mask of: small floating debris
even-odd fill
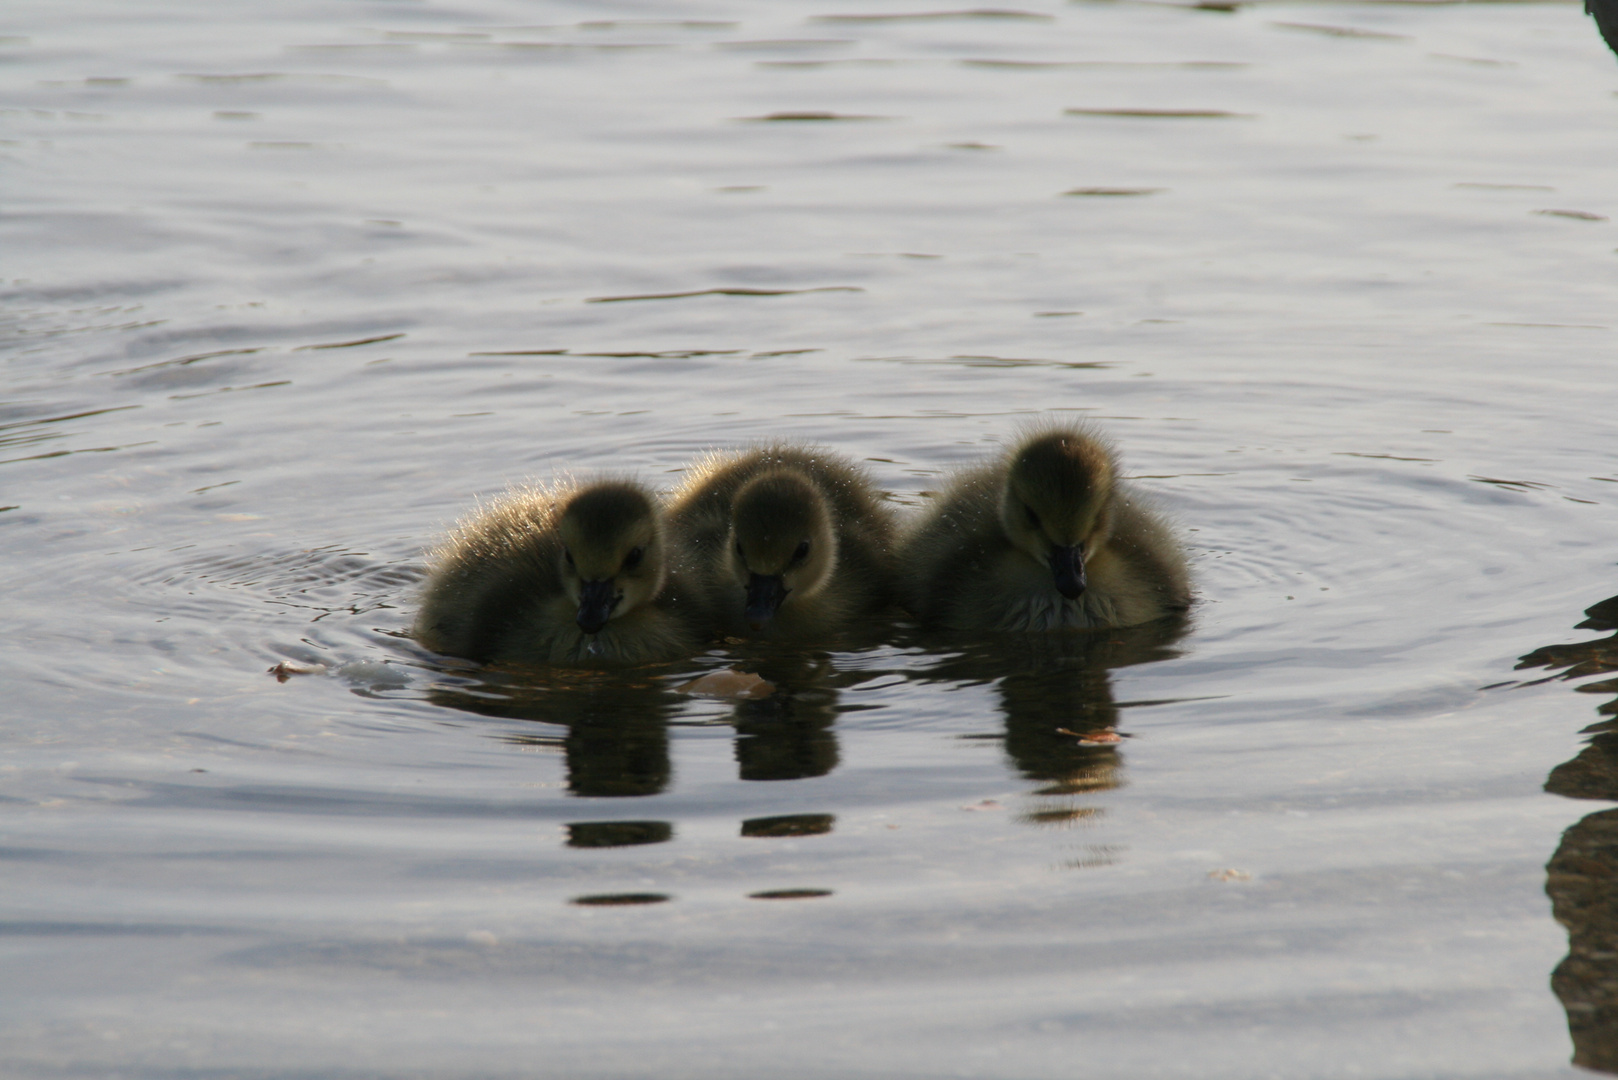
[[[717,288],[674,293],[625,295],[587,298],[585,303],[604,303],[687,298],[713,295],[720,296],[732,296],[767,297],[826,292],[863,292],[864,288],[848,286],[827,286],[799,289]]]
[[[1065,115],[1158,119],[1221,119],[1252,118],[1254,114],[1247,114],[1224,110],[1207,109],[1099,108],[1068,108],[1064,110]]]
[[[1209,879],[1222,882],[1245,881],[1251,880],[1251,874],[1243,870],[1231,868],[1210,870],[1207,875]]]
[[[278,681],[283,683],[293,676],[300,675],[317,675],[326,673],[329,669],[325,663],[308,663],[288,660],[281,662],[269,669],[268,673],[274,675]]]
[[[833,890],[806,888],[788,889],[769,890],[748,894],[749,898],[771,900],[818,898],[833,895]]]
[[[1082,187],[1063,192],[1064,196],[1118,197],[1143,196],[1159,193],[1167,189],[1152,187],[1138,187],[1134,188],[1120,187]]]
[[[675,688],[679,692],[698,697],[738,700],[748,700],[766,698],[775,691],[775,686],[756,674],[731,669],[711,672],[691,680]]]
[[[1561,217],[1580,220],[1593,221],[1608,221],[1609,217],[1599,214],[1585,211],[1568,209],[1540,209],[1531,212],[1537,215]]]
[[[1074,731],[1058,727],[1057,733],[1075,737],[1082,743],[1095,744],[1115,744],[1133,736],[1126,733],[1119,733],[1115,729],[1109,728],[1085,732]]]
[[[998,810],[1003,808],[1001,803],[993,799],[983,799],[977,803],[962,805],[960,809],[966,811],[977,811]]]

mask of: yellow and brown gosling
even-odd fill
[[[1069,424],[1035,428],[999,460],[960,473],[906,532],[898,551],[906,605],[925,624],[965,630],[1033,631],[1138,625],[1188,609],[1192,597],[1185,557],[1169,526],[1118,479],[1115,457],[1108,443],[1088,428]]]
[[[484,662],[603,666],[665,661],[687,655],[699,647],[706,626],[670,550],[654,495],[634,481],[613,479],[578,485],[567,481],[547,489],[521,489],[462,521],[432,555],[430,574],[412,633],[424,645],[435,651]]]
[[[893,605],[897,597],[892,558],[894,534],[893,515],[863,469],[848,459],[824,450],[785,444],[774,444],[734,453],[715,453],[698,464],[684,484],[672,494],[668,514],[669,528],[690,555],[704,591],[704,603],[722,634],[790,642],[822,641],[859,628]]]

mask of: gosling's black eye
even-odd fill
[[[746,559],[742,544],[739,540],[736,544],[735,549],[736,555],[740,558]]]
[[[1024,509],[1029,523],[1033,528],[1038,529],[1041,527],[1041,520],[1034,510],[1030,507],[1025,505]]]
[[[801,542],[796,548],[791,559],[794,563],[798,563],[807,558],[810,548],[810,543],[806,540]]]
[[[564,555],[566,563],[569,568],[573,568],[575,565],[575,560],[570,550],[564,547]]]
[[[626,571],[632,571],[642,562],[644,555],[644,549],[640,547],[636,547],[627,554],[622,563],[622,569]]]

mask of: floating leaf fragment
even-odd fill
[[[1056,728],[1057,733],[1077,737],[1082,743],[1101,744],[1113,744],[1121,742],[1125,738],[1134,737],[1126,733],[1120,733],[1110,727],[1094,731],[1084,732],[1073,731],[1065,728]]]
[[[295,675],[312,675],[323,674],[329,669],[325,663],[308,663],[288,660],[278,663],[267,671],[276,677],[278,681],[284,683],[291,677]]]
[[[775,691],[775,686],[756,674],[743,672],[733,669],[710,672],[676,687],[677,691],[693,696],[725,699],[748,700],[766,698]]]

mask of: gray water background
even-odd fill
[[[9,1077],[1534,1077],[1571,1075],[1568,1015],[1547,981],[1569,946],[1543,891],[1560,832],[1597,807],[1542,792],[1550,770],[1578,753],[1594,700],[1514,665],[1537,646],[1588,639],[1580,610],[1617,591],[1612,313],[1618,308],[1618,66],[1576,4],[1028,4],[1009,14],[944,17],[927,5],[574,3],[525,1],[13,2],[0,15],[0,612],[0,1066]],[[861,458],[902,505],[1048,415],[1087,417],[1116,437],[1129,474],[1183,525],[1202,599],[1185,631],[1000,648],[920,639],[901,628],[863,650],[759,659],[719,651],[637,679],[505,681],[447,667],[404,640],[424,551],[475,499],[564,471],[628,470],[662,485],[705,448],[785,435]],[[733,663],[781,672],[777,703],[761,710],[669,694],[680,677]],[[1121,747],[1079,748],[1055,729],[1117,721]],[[266,669],[290,658],[326,670],[278,682]]]

